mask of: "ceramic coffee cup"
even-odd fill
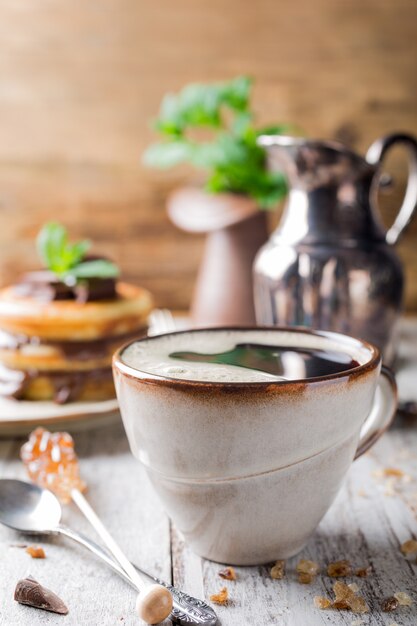
[[[341,351],[359,364],[350,369],[325,376],[293,380],[256,382],[211,382],[187,380],[146,372],[147,356],[157,350],[162,337],[154,337],[134,342],[141,356],[133,368],[124,361],[125,345],[114,357],[115,382],[122,416],[133,454],[142,462],[169,515],[194,550],[202,556],[220,562],[245,565],[262,563],[291,556],[301,550],[332,502],[353,459],[371,446],[390,424],[396,408],[396,389],[393,377],[381,364],[379,350],[368,343],[336,333],[293,329],[214,329],[189,331],[163,336],[163,342],[171,341],[174,350],[186,350],[191,344],[198,345],[200,333],[209,334],[213,352],[226,342],[246,342],[293,347]]]

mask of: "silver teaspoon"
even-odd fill
[[[59,501],[53,493],[34,484],[19,480],[9,479],[0,479],[0,523],[24,533],[48,535],[55,534],[61,534],[72,539],[87,548],[136,589],[135,584],[128,575],[113,559],[108,553],[97,544],[85,536],[60,523],[62,513],[62,509]],[[214,626],[217,622],[217,617],[214,611],[207,603],[182,592],[171,585],[151,575],[135,565],[136,569],[153,581],[167,588],[173,596],[173,608],[170,617],[174,623],[189,626],[197,625]]]

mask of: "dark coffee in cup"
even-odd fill
[[[123,360],[129,365],[150,373],[175,378],[187,380],[217,382],[255,382],[285,380],[295,380],[327,376],[350,370],[360,365],[359,359],[336,344],[322,347],[314,346],[299,346],[276,342],[277,334],[266,332],[252,335],[246,331],[237,331],[219,330],[215,333],[208,331],[200,331],[198,335],[192,332],[160,337],[152,344],[152,352],[141,343],[129,346],[123,354]]]

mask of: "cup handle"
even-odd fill
[[[389,427],[394,417],[397,407],[397,387],[393,372],[385,366],[382,366],[381,373],[375,394],[374,401],[371,411],[362,428],[356,453],[355,460],[359,457],[371,447]]]

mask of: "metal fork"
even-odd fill
[[[150,314],[149,321],[149,326],[148,335],[151,336],[168,333],[175,331],[177,328],[174,318],[171,312],[167,309],[156,309]]]

